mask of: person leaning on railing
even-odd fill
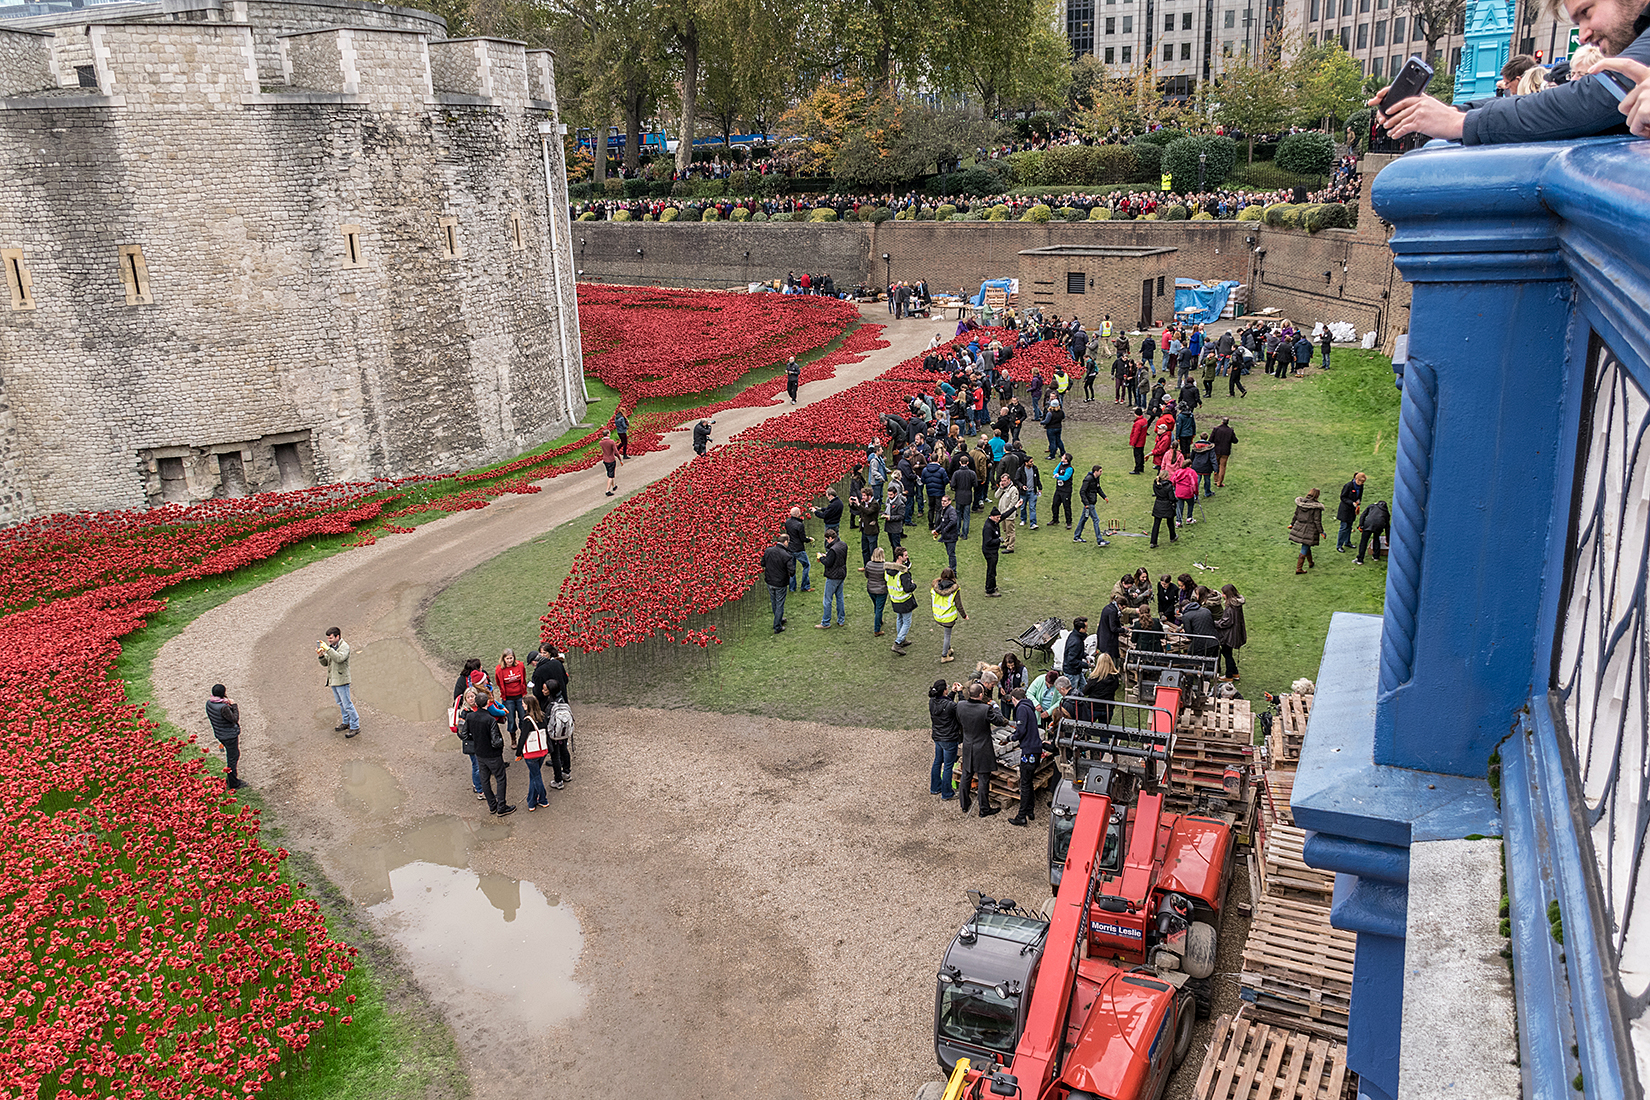
[[[1639,82],[1639,86],[1620,104],[1598,75],[1571,81],[1534,94],[1487,100],[1464,111],[1424,94],[1403,101],[1388,114],[1378,115],[1378,121],[1393,140],[1416,132],[1471,145],[1569,139],[1607,133],[1621,128],[1624,113],[1634,134],[1650,137],[1650,96],[1644,90],[1650,57],[1650,7],[1637,0],[1546,0],[1550,4],[1562,3],[1570,18],[1578,25],[1582,42],[1596,44],[1607,57],[1598,67],[1620,72]],[[1385,89],[1367,102],[1378,107]]]

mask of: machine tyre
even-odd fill
[[[1057,899],[1054,894],[1045,899],[1038,911],[1040,916],[1045,920],[1051,920],[1054,911],[1054,907]]]
[[[927,1081],[916,1092],[914,1100],[941,1100],[947,1087],[945,1081]]]
[[[1179,1015],[1174,1046],[1172,1067],[1178,1068],[1187,1055],[1191,1047],[1196,1019],[1200,1014],[1197,1009],[1195,997],[1189,992],[1183,992],[1180,998]]]
[[[1196,1002],[1196,1014],[1198,1018],[1207,1018],[1212,1014],[1213,1002],[1212,983],[1209,978],[1188,980],[1185,987],[1192,995]]]
[[[1207,979],[1215,972],[1218,952],[1217,934],[1213,926],[1195,920],[1188,929],[1185,950],[1181,963],[1183,969],[1192,979]]]

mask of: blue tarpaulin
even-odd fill
[[[1175,285],[1175,310],[1177,318],[1190,323],[1206,324],[1214,322],[1222,315],[1232,290],[1242,284],[1232,280],[1205,284],[1193,279],[1177,278]]]
[[[984,303],[984,295],[987,288],[1000,289],[1007,293],[1012,291],[1015,280],[1005,279],[983,281],[978,293],[969,300],[972,305],[981,307]]]

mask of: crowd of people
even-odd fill
[[[1131,337],[1104,320],[1095,328],[1032,310],[1007,317],[1008,334],[961,322],[951,342],[934,335],[922,366],[936,377],[931,390],[908,394],[901,409],[880,418],[888,444],[870,441],[849,479],[846,501],[833,488],[811,514],[825,529],[816,545],[803,507],[794,507],[760,560],[776,635],[787,630],[787,599],[822,590],[819,630],[845,628],[853,551],[843,535],[858,528],[861,576],[871,605],[869,628],[900,659],[911,653],[913,624],[926,586],[929,612],[940,631],[937,661],[950,664],[974,594],[999,599],[998,563],[1035,532],[1065,530],[1073,543],[1111,547],[1097,510],[1107,497],[1102,463],[1080,461],[1064,443],[1066,407],[1108,399],[1131,408],[1132,475],[1152,476],[1151,550],[1203,519],[1198,511],[1221,491],[1239,438],[1228,416],[1206,431],[1198,425],[1217,378],[1228,378],[1228,395],[1242,398],[1244,373],[1261,369],[1286,379],[1328,353],[1327,330],[1319,338],[1290,323],[1256,319],[1216,334],[1201,324],[1174,325]],[[1096,644],[1086,650],[1088,617],[1079,617],[1057,668],[1033,679],[1013,655],[979,672],[972,684],[936,681],[930,700],[935,726],[934,793],[972,805],[967,783],[996,765],[990,755],[990,726],[1013,725],[1028,757],[1040,752],[1040,738],[1064,716],[1116,697],[1122,663],[1115,641],[1127,625],[1137,646],[1171,645],[1219,658],[1222,680],[1239,680],[1238,652],[1247,641],[1242,596],[1232,583],[1215,592],[1188,574],[1157,577],[1143,564],[1124,572],[1097,618]],[[1360,528],[1359,565],[1373,542],[1377,556],[1390,514],[1384,501],[1361,510],[1363,473],[1342,489],[1337,550],[1350,551],[1354,526]],[[1325,536],[1315,488],[1296,502],[1287,537],[1298,548],[1297,572],[1315,567],[1310,550]],[[908,540],[923,532],[944,550],[944,564],[930,580],[915,566]],[[1071,364],[1023,370],[1016,361],[1030,345],[1056,341]],[[957,555],[977,530],[981,571],[975,574]],[[1096,392],[1096,378],[1109,360],[1111,392]],[[992,812],[985,781],[979,795],[982,812]],[[1023,433],[1034,425],[1045,433],[1036,445]],[[1020,802],[1028,819],[1032,799]]]
[[[1213,219],[1236,219],[1246,207],[1296,201],[1294,190],[1283,189],[1267,191],[1218,189],[1182,193],[1143,188],[1132,191],[1087,192],[1077,188],[1062,194],[1031,196],[1008,193],[984,196],[960,195],[925,196],[915,193],[878,195],[834,193],[815,196],[802,196],[695,199],[666,198],[640,199],[607,198],[570,204],[570,216],[574,221],[589,213],[596,220],[610,220],[622,210],[629,220],[661,220],[668,209],[695,213],[700,219],[733,220],[738,209],[750,216],[760,213],[766,218],[804,216],[818,209],[831,209],[839,220],[855,220],[864,212],[882,209],[920,219],[932,219],[941,206],[952,206],[958,215],[988,212],[1001,205],[1011,219],[1020,217],[1034,205],[1046,205],[1053,209],[1076,209],[1087,219],[1097,207],[1107,210],[1111,219],[1124,220],[1155,213],[1176,205],[1185,207],[1190,217],[1205,212]],[[1329,186],[1306,194],[1305,201],[1357,203],[1362,184],[1354,158],[1348,157],[1336,163]]]
[[[1137,135],[1114,133],[1097,139],[1067,128],[1048,133],[976,149],[977,160],[999,160],[1021,152],[1045,150],[1065,146],[1120,144]],[[1243,131],[1216,125],[1212,132],[1217,136],[1226,136],[1238,141],[1247,141],[1248,137]],[[1288,134],[1302,131],[1300,127],[1293,127],[1278,134],[1255,134],[1255,142],[1275,143]],[[1162,126],[1152,126],[1147,132],[1162,130]]]
[[[530,813],[548,804],[548,789],[562,789],[572,778],[571,755],[574,721],[567,694],[568,672],[562,656],[551,643],[538,644],[526,664],[518,660],[513,649],[504,650],[490,677],[479,658],[467,659],[454,686],[454,703],[449,712],[449,728],[460,740],[462,751],[471,758],[471,783],[477,799],[487,803],[490,814],[501,817],[516,813],[517,807],[507,801],[508,767],[512,756],[527,768],[526,807]],[[547,789],[542,772],[548,761],[553,778]]]

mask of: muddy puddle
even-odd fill
[[[584,942],[575,913],[556,896],[546,896],[535,884],[497,875],[478,875],[467,868],[419,860],[389,871],[391,895],[369,909],[403,952],[420,983],[460,1031],[489,1026],[492,1021],[508,1020],[511,1028],[525,1034],[560,1023],[582,1012],[586,992],[572,979]]]
[[[445,725],[446,710],[451,706],[450,683],[444,685],[433,676],[412,644],[404,639],[391,637],[363,643],[352,651],[351,661],[352,693],[358,706],[365,701],[374,709],[411,722]]]
[[[405,796],[397,780],[388,770],[377,764],[364,760],[351,760],[341,764],[342,786],[335,800],[338,807],[375,817],[388,818],[405,802]]]

